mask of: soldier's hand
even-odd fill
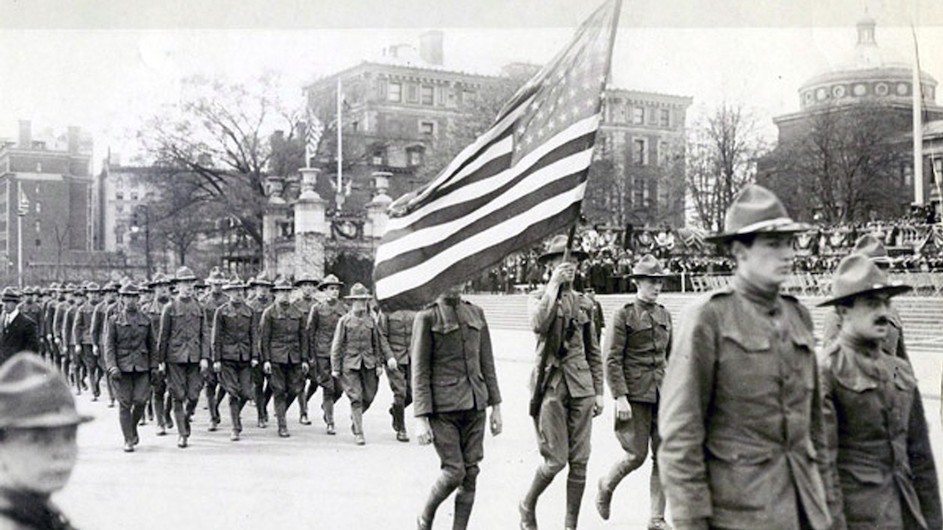
[[[604,397],[600,395],[595,397],[595,403],[593,413],[594,417],[598,416],[603,413],[604,407]]]
[[[213,368],[214,372],[218,373],[221,372],[222,365],[220,361],[217,361],[213,363]]]
[[[332,371],[332,377],[336,379],[339,379],[341,375],[339,371]]]
[[[619,421],[629,421],[632,417],[632,411],[631,406],[627,399],[627,397],[623,395],[624,396],[619,396],[616,400],[615,407],[616,419]]]
[[[120,378],[120,372],[118,368],[116,367],[109,367],[107,371],[109,375],[113,378],[117,379]]]
[[[302,370],[304,374],[308,374],[309,370],[310,370],[310,366],[308,362],[302,362],[301,365]]]
[[[201,359],[200,362],[200,369],[203,373],[204,372],[208,371],[209,367],[209,360],[207,359]]]
[[[566,283],[572,283],[575,277],[576,269],[576,264],[571,262],[565,262],[558,265],[553,271],[551,275],[550,282],[551,284],[560,285]]]
[[[75,344],[73,348],[76,354],[80,354],[82,349],[80,344]]]
[[[252,359],[250,362],[250,366],[253,368],[257,367],[259,365],[259,361],[256,359]]]
[[[52,334],[47,334],[46,337],[47,341],[51,343],[54,342],[55,342]]]
[[[165,363],[162,362],[158,364],[158,371],[160,374],[164,374],[166,370],[166,366]]]
[[[61,345],[61,341],[60,338],[55,338],[54,341],[56,345]]]
[[[434,437],[429,420],[425,417],[420,417],[418,420],[418,441],[420,445],[430,445],[433,441]]]
[[[99,356],[99,349],[98,345],[94,345],[93,343],[92,348],[92,352],[93,356]]]
[[[391,356],[391,358],[387,360],[387,368],[392,371],[394,371],[398,369],[398,364],[395,358]]]
[[[490,427],[492,435],[495,436],[499,435],[503,430],[503,422],[501,412],[500,405],[493,405],[490,420]]]
[[[263,371],[266,375],[270,375],[272,371],[271,363],[267,360],[263,365]]]

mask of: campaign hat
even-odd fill
[[[723,231],[704,238],[708,241],[720,243],[729,241],[739,236],[761,233],[795,233],[807,231],[812,226],[794,220],[790,217],[784,205],[773,192],[759,185],[748,185],[734,198],[725,215],[725,227]]]
[[[318,287],[320,291],[330,286],[343,287],[344,283],[339,280],[338,277],[333,274],[329,274],[328,276],[324,277]]]
[[[877,237],[867,234],[858,238],[855,243],[852,253],[856,253],[864,255],[876,263],[881,264],[889,264],[893,261],[888,252],[884,244]]]
[[[368,300],[373,298],[373,296],[367,288],[363,284],[359,283],[355,283],[351,288],[350,292],[347,296],[343,297],[348,300]]]
[[[630,278],[663,278],[670,275],[665,270],[661,262],[651,254],[646,254],[637,262],[633,266]]]
[[[897,282],[890,281],[886,273],[876,266],[874,262],[863,254],[850,254],[841,261],[832,279],[830,298],[818,304],[820,306],[833,306],[849,301],[858,296],[880,293],[895,296],[912,290],[912,286]]]
[[[560,234],[556,236],[551,240],[543,254],[538,259],[539,263],[544,263],[558,256],[563,255],[567,248],[568,236]],[[571,248],[569,254],[577,260],[582,260],[587,258],[588,254],[583,250],[576,248]]]
[[[14,355],[0,367],[0,429],[11,428],[48,428],[69,426],[91,421],[92,417],[78,414],[68,383],[55,367],[45,362],[35,353],[24,351]]]

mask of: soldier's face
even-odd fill
[[[163,297],[165,298],[169,296],[169,290],[170,292],[169,286],[163,285],[155,286],[155,291],[154,293],[156,297]]]
[[[779,286],[791,275],[795,253],[793,242],[794,236],[790,233],[761,233],[756,235],[752,245],[748,246],[740,242],[734,242],[732,249],[737,261],[737,270],[748,278],[764,286]]]
[[[283,304],[287,304],[290,300],[290,296],[291,290],[280,290],[275,291],[275,299],[277,303]]]
[[[16,303],[18,302],[10,301],[4,301],[3,304],[4,312],[8,313],[12,313],[16,308],[18,304]]]
[[[842,330],[849,335],[869,340],[882,340],[887,334],[889,329],[890,297],[886,294],[866,294],[855,298],[852,305],[839,307],[839,313],[842,317]]]
[[[300,286],[303,297],[304,296],[307,298],[311,298],[314,294],[316,290],[315,284],[309,283],[304,283]]]
[[[177,284],[177,289],[178,293],[182,296],[192,296],[194,292],[194,282],[185,281]]]
[[[121,297],[122,302],[125,307],[132,311],[136,311],[139,306],[139,298],[136,296],[132,296],[126,295]]]
[[[340,292],[340,286],[332,285],[325,288],[324,292],[328,300],[334,300],[338,299]]]
[[[245,291],[242,289],[236,288],[238,289],[231,289],[226,292],[232,300],[238,301],[240,302],[244,301],[245,297]]]
[[[0,444],[0,465],[4,479],[12,488],[47,495],[62,489],[68,481],[76,462],[78,450],[76,439],[77,426],[73,425],[53,428],[39,428],[7,429]]]
[[[648,302],[655,302],[657,299],[663,287],[663,280],[659,278],[638,278],[635,280],[637,287],[637,296],[642,300]]]
[[[367,307],[367,301],[362,299],[352,300],[352,310],[360,312],[365,311]]]

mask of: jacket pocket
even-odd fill
[[[768,475],[771,456],[768,452],[745,451],[741,452],[733,448],[727,451],[710,451],[714,458],[708,459],[708,470],[714,504],[718,509],[739,512],[748,512],[765,510],[771,503],[771,493],[768,483]]]

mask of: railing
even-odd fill
[[[915,287],[909,294],[915,296],[943,296],[943,272],[893,272],[889,274],[891,282],[899,282]],[[829,294],[832,277],[832,273],[798,273],[789,277],[782,287],[783,291],[792,294],[803,296],[824,296]],[[682,276],[683,291],[706,292],[727,286],[732,278],[731,274],[691,274]]]

